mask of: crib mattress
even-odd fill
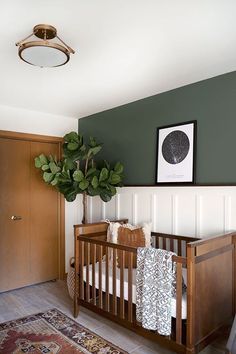
[[[133,269],[132,280],[132,301],[135,305],[136,301],[136,269]],[[128,269],[124,269],[124,299],[128,301]],[[182,297],[182,316],[181,314],[182,319],[187,319],[187,297],[185,292]],[[106,291],[106,263],[102,261],[102,291]],[[117,297],[120,297],[120,270],[118,267],[116,270],[116,293]],[[95,286],[98,290],[99,286],[99,263],[95,263]],[[112,265],[109,269],[109,293],[113,295],[113,286],[112,269]],[[176,318],[176,299],[172,296],[171,305],[171,316]],[[89,266],[89,282],[92,287],[92,263]],[[85,281],[86,279],[86,266],[84,266],[83,275]]]

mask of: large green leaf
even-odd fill
[[[87,156],[89,157],[94,156],[100,151],[102,147],[98,145],[98,146],[93,147],[88,150],[88,154]]]
[[[100,171],[99,182],[101,182],[107,179],[108,177],[108,173],[109,175],[107,168],[103,167],[105,168],[102,168],[101,173]]]
[[[68,174],[63,173],[62,172],[58,178],[58,182],[60,182],[62,184],[70,183],[72,182],[70,176],[66,175]]]
[[[59,167],[54,163],[56,162],[50,162],[49,165],[50,169],[53,174],[55,174],[61,170],[60,167]]]
[[[69,133],[64,136],[64,140],[65,142],[69,142],[73,141],[75,142],[79,142],[79,136],[77,132],[72,131],[72,132]]]
[[[74,190],[76,191],[76,194],[80,194],[83,193],[83,190],[80,189],[79,184],[81,182],[76,182],[74,181],[72,185]]]
[[[73,188],[73,184],[68,182],[66,183],[59,183],[58,186],[59,191],[64,195],[70,192]]]
[[[96,168],[91,168],[87,171],[86,176],[87,177],[95,173],[96,172]]]
[[[57,186],[59,191],[62,193],[68,202],[71,202],[75,200],[77,193],[73,186],[73,184],[71,184],[67,183],[67,184],[60,185],[60,184]]]
[[[37,168],[41,168],[42,165],[39,157],[35,157],[34,162],[35,160],[35,167]]]
[[[114,185],[118,184],[121,180],[121,176],[115,173],[113,173],[110,177],[110,182],[113,186]]]
[[[58,177],[57,176],[51,181],[51,185],[56,186],[58,183]]]
[[[67,147],[64,147],[63,150],[64,151],[63,155],[66,161],[68,159],[72,160],[72,162],[76,162],[75,161],[83,159],[84,153],[85,152],[83,152],[79,149],[78,149],[74,151],[68,150]]]
[[[42,166],[42,171],[46,171],[49,170],[49,166],[50,165],[46,164]]]
[[[84,178],[79,184],[79,188],[84,191],[89,185],[89,181],[88,181]]]
[[[90,136],[89,138],[90,142],[90,147],[94,147],[98,145],[96,139],[95,138]]]
[[[84,179],[84,175],[82,171],[80,170],[76,170],[73,174],[73,178],[76,182],[80,182]]]
[[[43,174],[43,178],[46,183],[50,183],[54,177],[54,174],[53,173],[45,172]]]
[[[115,173],[120,174],[122,173],[124,168],[123,169],[123,165],[119,162],[117,162],[114,168]]]
[[[80,145],[76,142],[70,142],[69,144],[68,142],[67,148],[68,150],[73,151],[77,150],[79,146]]]
[[[111,192],[111,193],[113,197],[116,193],[117,192],[115,187],[111,185],[109,185],[109,188]]]
[[[71,170],[76,169],[76,165],[74,161],[73,163],[73,160],[69,158],[68,158],[64,160],[64,165],[66,170]]]
[[[105,202],[106,202],[110,201],[112,196],[111,192],[110,192],[106,190],[102,190],[100,194],[100,198]]]
[[[41,165],[48,164],[48,160],[46,156],[44,154],[40,154],[39,157],[41,164]]]
[[[81,153],[82,152],[85,152],[86,150],[86,145],[83,144],[80,148]]]
[[[109,190],[110,188],[109,189],[110,183],[109,185],[108,181],[104,181],[106,182],[100,182],[99,185],[100,187],[105,188]]]
[[[67,201],[69,202],[73,202],[76,198],[76,192],[74,190],[70,190],[69,192],[64,195]]]
[[[56,158],[55,158],[51,155],[50,154],[48,158],[49,162],[56,162]]]
[[[90,184],[87,189],[87,193],[91,196],[95,196],[99,195],[99,191],[100,193],[99,189],[94,189]]]
[[[97,176],[94,176],[91,182],[93,188],[96,189],[97,189],[97,188],[99,184],[99,182]]]

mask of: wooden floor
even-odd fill
[[[52,308],[57,308],[69,316],[73,318],[72,313],[73,304],[68,294],[65,282],[59,281],[55,282],[50,282],[24,288],[0,294],[0,322],[4,322]],[[80,314],[77,319],[78,322],[98,334],[132,354],[174,354],[171,351],[163,349],[158,345],[139,336],[134,333],[123,328],[83,308],[81,308]],[[218,338],[216,342],[204,349],[200,354],[224,354],[225,350],[226,336],[221,338]]]

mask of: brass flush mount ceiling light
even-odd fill
[[[70,54],[75,54],[74,50],[67,45],[57,36],[57,32],[56,28],[50,25],[40,24],[33,27],[33,33],[17,43],[16,44],[19,48],[18,54],[22,60],[29,64],[41,67],[56,67],[61,66],[67,63],[70,58]],[[41,40],[35,40],[27,41],[31,36],[35,36]],[[57,38],[59,43],[50,41],[54,38]]]

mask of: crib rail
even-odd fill
[[[151,233],[153,246],[156,248],[159,248],[174,252],[179,256],[181,256],[186,257],[187,253],[187,244],[191,242],[198,241],[199,239],[200,238],[182,236],[178,236],[178,237],[174,235],[161,233],[153,232]]]
[[[133,324],[134,309],[133,296],[133,276],[132,267],[134,259],[134,254],[136,254],[137,250],[136,248],[111,243],[98,239],[103,237],[102,234],[91,237],[90,239],[89,235],[79,237],[79,273],[80,277],[79,286],[79,300],[86,303],[92,304],[100,309],[118,317],[123,320],[127,320]],[[128,289],[125,289],[125,273],[127,273],[127,277]],[[119,268],[117,268],[117,257],[118,253],[120,261]],[[127,271],[125,268],[125,260],[128,260],[128,266]],[[128,297],[125,301],[125,290],[127,290]],[[119,273],[119,283],[117,280],[118,271]],[[117,287],[119,290],[119,294],[117,294]]]
[[[144,330],[136,320],[135,289],[135,282],[133,268],[136,264],[137,248],[108,242],[104,240],[105,233],[100,232],[96,233],[76,236],[76,268],[79,275],[79,281],[77,285],[75,306],[82,305],[96,312],[104,315],[129,328],[136,328],[136,331],[144,332],[149,336],[151,332]],[[186,267],[186,257],[174,256],[173,259],[177,265],[176,296],[176,317],[173,321],[173,332],[171,336],[165,339],[169,342],[180,346],[180,351],[186,340],[185,333],[182,323],[182,267]],[[163,235],[158,234],[154,234],[153,237],[163,237]],[[117,256],[119,256],[119,268],[117,265]],[[174,245],[176,240],[172,238]],[[155,332],[153,336],[158,336]]]

